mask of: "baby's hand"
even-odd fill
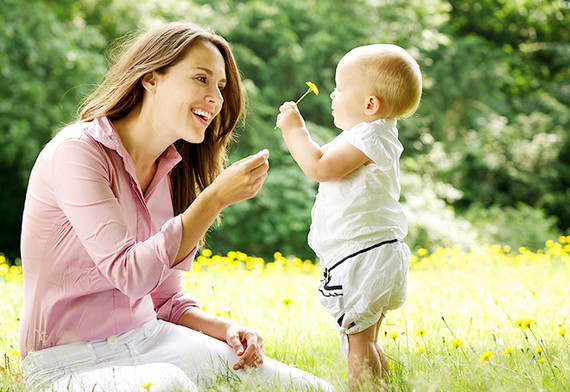
[[[304,120],[298,109],[296,104],[292,101],[283,103],[279,109],[280,113],[277,117],[276,125],[283,131],[285,132],[295,128],[304,128],[305,124]]]

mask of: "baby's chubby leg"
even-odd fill
[[[372,382],[377,376],[384,377],[388,372],[388,363],[387,358],[381,347],[377,342],[379,328],[383,319],[383,314],[378,322],[365,330],[354,334],[347,334],[348,338],[349,346],[347,359],[348,363],[348,369],[349,385],[351,389]]]

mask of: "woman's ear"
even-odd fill
[[[374,115],[378,113],[383,105],[382,99],[376,96],[372,95],[370,96],[369,96],[366,102],[365,113],[368,115]]]
[[[141,83],[144,89],[153,94],[156,92],[157,84],[157,76],[155,71],[154,71],[144,74],[141,79]]]

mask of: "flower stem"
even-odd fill
[[[301,101],[301,100],[311,92],[311,88],[309,88],[295,103],[297,106]]]

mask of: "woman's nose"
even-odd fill
[[[224,100],[223,95],[221,91],[217,86],[210,91],[208,96],[207,97],[208,100],[212,103],[218,104],[222,104]]]

